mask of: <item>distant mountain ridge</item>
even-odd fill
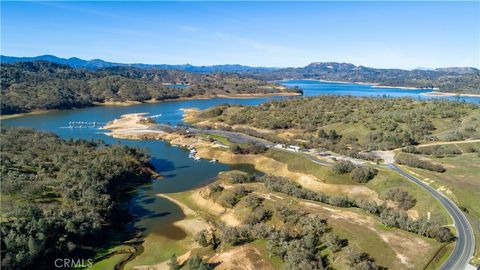
[[[44,55],[32,57],[17,57],[0,55],[0,62],[5,63],[10,63],[34,61],[38,61],[42,60],[60,64],[68,65],[75,68],[84,68],[90,70],[94,70],[112,67],[134,67],[148,69],[158,69],[177,70],[202,73],[215,72],[246,72],[264,70],[266,71],[278,69],[280,68],[264,67],[252,67],[235,64],[231,64],[207,66],[196,66],[188,64],[177,65],[163,64],[153,64],[133,63],[129,64],[123,63],[110,62],[99,59],[86,60],[75,57],[67,58],[62,58],[52,55]]]
[[[235,73],[241,76],[267,81],[272,81],[286,79],[311,79],[360,83],[373,83],[385,86],[398,87],[413,87],[427,89],[437,89],[442,92],[459,93],[480,94],[480,70],[473,67],[451,67],[432,69],[421,68],[412,70],[374,68],[349,63],[327,62],[314,62],[304,67],[275,68],[271,67],[255,67],[232,64],[207,66],[179,65],[158,64],[154,65],[137,63],[131,64],[108,62],[100,59],[86,60],[74,57],[66,59],[50,55],[45,55],[34,57],[13,57],[0,55],[0,62],[5,63],[10,63],[41,60],[69,66],[75,68],[81,68],[93,71],[109,68],[137,68],[147,70],[172,70],[206,74],[219,72],[226,73]]]
[[[5,63],[10,63],[36,61],[42,60],[52,62],[58,64],[68,65],[74,68],[83,68],[93,70],[111,67],[133,67],[149,69],[162,69],[177,70],[193,72],[245,72],[249,73],[254,72],[265,72],[283,70],[303,69],[306,70],[321,69],[333,71],[340,71],[369,69],[382,70],[395,70],[408,72],[415,71],[438,72],[447,73],[470,74],[480,72],[479,69],[472,67],[461,67],[427,68],[419,68],[411,70],[397,69],[380,69],[362,66],[357,66],[350,63],[328,62],[313,62],[304,67],[293,68],[293,67],[282,68],[276,67],[256,67],[234,64],[230,64],[206,66],[196,66],[188,64],[179,65],[159,64],[152,64],[134,63],[130,64],[122,63],[110,62],[99,59],[85,60],[77,57],[63,58],[48,54],[30,57],[21,57],[0,55],[0,62]]]

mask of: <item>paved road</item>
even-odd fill
[[[299,154],[310,160],[315,163],[326,166],[332,166],[336,163],[329,162],[318,158],[307,153],[299,152]]]
[[[445,208],[454,221],[457,232],[457,238],[455,247],[453,252],[440,268],[442,270],[464,270],[473,255],[475,242],[473,231],[467,219],[460,209],[449,199],[431,187],[412,175],[406,172],[394,164],[388,164],[387,166],[391,169],[397,172],[404,177],[412,181],[426,190],[434,196]]]
[[[189,128],[188,130],[193,133],[197,133],[212,134],[223,136],[228,138],[230,142],[237,143],[244,143],[251,142],[260,144],[266,147],[271,148],[275,145],[271,142],[264,139],[259,138],[255,137],[242,133],[229,131],[219,130],[205,129]],[[290,153],[295,153],[301,155],[315,163],[326,166],[331,166],[335,163],[333,163],[323,160],[304,152],[293,152],[286,149],[274,148],[277,150],[282,151],[286,151]]]
[[[235,143],[246,143],[251,142],[260,144],[266,147],[272,147],[274,144],[266,140],[248,135],[243,133],[230,131],[211,129],[203,129],[192,127],[173,127],[168,125],[162,124],[156,124],[158,125],[151,126],[147,129],[154,131],[170,132],[177,131],[181,129],[186,131],[192,134],[202,134],[217,135],[222,136],[228,138],[230,142]]]
[[[434,196],[445,208],[453,220],[457,231],[457,238],[455,247],[453,252],[440,268],[442,270],[464,270],[473,255],[475,242],[473,231],[466,217],[462,212],[451,200],[417,178],[403,170],[399,167],[392,163],[388,163],[387,166],[401,175],[420,186]],[[230,141],[237,143],[254,142],[259,143],[267,147],[272,147],[273,143],[267,141],[262,139],[247,135],[242,133],[219,130],[215,130],[191,128],[187,128],[188,131],[192,133],[199,133],[214,134],[228,137]],[[303,152],[299,152],[297,153],[316,163],[323,165],[331,166],[333,164],[325,161]],[[171,128],[171,127],[158,125],[156,129],[162,129]]]

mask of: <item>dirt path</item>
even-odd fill
[[[393,151],[398,151],[402,149],[403,148],[399,148],[388,151],[372,151],[378,156],[383,159],[386,164],[390,164],[395,162],[394,155],[395,157],[395,152]],[[480,142],[480,139],[476,139],[474,140],[453,141],[447,142],[434,142],[417,145],[416,147],[422,147],[440,145],[460,144],[467,143],[473,143]]]
[[[421,144],[416,147],[419,147],[428,146],[437,145],[441,145],[456,144],[471,143],[480,142],[480,139],[475,139],[473,140],[467,140],[459,141],[441,142],[436,142]]]
[[[383,159],[385,163],[389,164],[390,163],[394,163],[395,160],[394,159],[395,153],[392,151],[373,151],[374,154],[378,156],[382,159]]]

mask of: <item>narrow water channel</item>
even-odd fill
[[[2,121],[2,126],[23,126],[53,132],[64,138],[100,139],[110,144],[117,143],[144,148],[148,150],[156,171],[165,177],[164,179],[156,180],[139,188],[128,204],[128,209],[135,219],[129,226],[129,233],[133,233],[140,243],[147,236],[158,242],[150,241],[155,244],[154,248],[162,248],[162,243],[179,240],[186,238],[186,233],[179,228],[174,226],[173,223],[184,218],[183,213],[179,206],[164,198],[157,196],[158,193],[174,193],[192,189],[212,182],[220,171],[235,169],[254,171],[252,167],[239,165],[233,166],[201,160],[196,161],[188,157],[187,151],[158,140],[119,140],[107,136],[97,126],[88,128],[67,128],[70,122],[96,122],[102,124],[117,118],[124,114],[144,112],[154,115],[162,114],[156,121],[161,123],[178,124],[182,122],[182,108],[189,108],[194,107],[202,109],[223,103],[253,105],[266,101],[271,98],[257,98],[253,99],[220,99],[173,101],[154,104],[144,104],[128,106],[102,106],[73,110],[52,112],[15,118]],[[420,98],[420,94],[428,91],[422,90],[407,90],[384,88],[376,88],[366,85],[329,83],[310,81],[285,81],[285,85],[302,87],[305,96],[328,94],[363,96],[371,96],[386,95],[394,97],[405,96]],[[468,102],[480,103],[480,98],[466,98]],[[142,253],[142,246],[137,244],[135,256]]]

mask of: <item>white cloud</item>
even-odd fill
[[[247,49],[252,49],[263,53],[270,54],[297,54],[305,52],[299,49],[280,45],[261,41],[242,37],[221,32],[215,32],[215,36],[220,39],[225,40],[223,41],[233,42],[246,48]]]
[[[184,31],[189,32],[197,32],[198,29],[196,27],[188,26],[183,26],[180,28]]]

